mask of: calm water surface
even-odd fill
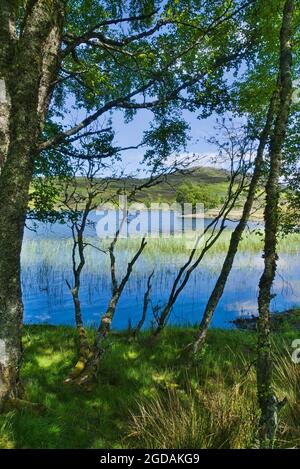
[[[72,282],[70,231],[66,225],[50,225],[39,224],[37,232],[26,230],[22,256],[22,278],[25,313],[25,323],[74,324],[73,307],[72,299],[65,280]],[[157,305],[163,306],[167,298],[178,269],[187,258],[187,253],[173,255],[158,253],[141,256],[125,289],[117,309],[113,324],[115,328],[122,329],[128,326],[129,320],[134,326],[141,314],[144,293],[148,276],[154,268],[155,274],[153,281],[151,303],[148,313],[147,326],[153,321],[152,309]],[[232,327],[230,321],[240,315],[257,314],[257,287],[263,266],[263,260],[260,253],[242,252],[237,256],[224,293],[213,319],[213,327]],[[193,324],[200,321],[208,298],[221,267],[224,255],[208,255],[193,273],[188,284],[181,294],[171,314],[169,322],[173,324]],[[97,325],[102,314],[105,310],[110,297],[110,280],[108,256],[98,252],[91,248],[86,248],[87,263],[82,275],[81,299],[84,319],[89,325]],[[272,311],[279,311],[300,305],[300,253],[297,254],[284,254],[280,257],[274,289],[276,296],[272,302]],[[132,253],[124,250],[118,253],[117,259],[119,273],[123,272]],[[90,226],[88,235],[95,236],[95,228]],[[174,231],[178,230],[182,220],[178,220],[174,225]],[[190,219],[188,229],[194,228]],[[161,231],[157,225],[155,229]]]

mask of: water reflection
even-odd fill
[[[73,303],[65,281],[72,279],[71,264],[71,245],[68,228],[64,225],[48,226],[40,225],[37,233],[27,230],[22,255],[22,279],[26,322],[58,324],[73,324]],[[129,320],[134,324],[138,321],[142,310],[143,293],[146,287],[147,278],[151,271],[155,269],[152,292],[151,306],[162,305],[166,301],[179,266],[186,260],[186,253],[157,253],[140,258],[125,290],[116,312],[114,328],[127,328]],[[213,322],[213,327],[231,327],[230,321],[240,314],[255,314],[257,310],[257,285],[264,265],[260,253],[254,254],[245,252],[238,254],[226,288],[215,315]],[[209,255],[192,274],[189,283],[180,296],[170,316],[170,324],[191,324],[198,323],[223,261],[224,254]],[[82,277],[81,296],[84,320],[90,324],[98,324],[101,314],[105,311],[110,295],[109,257],[90,248],[87,252],[87,264]],[[287,309],[300,304],[299,255],[284,254],[280,257],[274,289],[276,296],[272,302],[272,311]],[[121,273],[132,254],[125,249],[118,253],[118,268]],[[150,307],[147,323],[148,327],[154,319]],[[90,226],[91,234],[95,234],[95,229]]]

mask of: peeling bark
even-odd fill
[[[43,48],[42,55],[43,60],[42,67],[42,73],[39,87],[38,104],[38,114],[41,127],[41,131],[43,128],[45,115],[49,105],[53,89],[55,82],[54,78],[57,76],[59,64],[58,53],[61,42],[61,33],[62,25],[57,26],[55,25],[50,31]]]
[[[5,79],[0,77],[0,173],[1,175],[1,170],[6,160],[9,143],[9,123],[11,103],[10,97],[8,93]]]

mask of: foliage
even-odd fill
[[[221,112],[231,109],[231,88],[226,78],[227,71],[237,72],[246,57],[250,61],[255,60],[254,49],[260,46],[255,38],[256,22],[251,14],[251,4],[237,0],[230,2],[215,0],[209,2],[168,0],[162,3],[155,0],[133,1],[108,0],[104,2],[97,0],[67,1],[58,74],[53,86],[51,102],[43,132],[43,151],[37,156],[35,175],[45,177],[68,174],[68,164],[81,157],[87,158],[87,149],[81,137],[88,132],[90,141],[89,155],[98,158],[121,152],[114,142],[114,132],[110,118],[115,111],[122,111],[125,125],[145,108],[152,113],[151,125],[145,131],[141,141],[130,142],[130,146],[141,145],[144,149],[144,165],[151,171],[159,171],[169,157],[184,150],[189,137],[189,127],[184,113],[186,109],[197,112],[200,118],[210,115],[214,111]],[[21,31],[23,22],[30,17],[32,2],[21,1],[16,23]],[[41,204],[44,198],[38,193],[44,189],[40,180],[31,195],[32,203],[31,208]],[[74,130],[74,115],[77,124],[81,121],[81,130]],[[107,133],[108,138],[106,150],[102,141]],[[48,196],[45,202],[45,209],[51,208]],[[64,132],[71,129],[75,131],[71,135]],[[42,206],[38,214],[43,215]]]
[[[283,166],[282,170],[284,181],[281,200],[280,223],[281,230],[285,233],[295,232],[299,232],[300,228],[300,182],[299,159],[299,152],[300,148],[299,141],[300,110],[300,101],[295,103],[294,104],[294,112],[292,118],[290,119],[288,131],[283,153]]]
[[[185,183],[178,187],[176,194],[176,201],[181,204],[188,203],[192,204],[194,207],[198,203],[202,203],[206,209],[213,208],[220,204],[220,199],[216,193],[211,191],[205,186],[196,185],[189,181],[185,182]]]

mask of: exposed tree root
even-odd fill
[[[14,410],[20,410],[27,409],[40,413],[44,412],[47,408],[42,404],[33,402],[18,398],[9,398],[6,402],[4,406],[4,412],[8,412]]]
[[[92,352],[89,358],[85,360],[81,358],[77,363],[73,371],[65,381],[65,383],[71,383],[76,384],[81,386],[84,385],[88,385],[92,383],[97,378],[99,369],[100,361],[100,357],[96,357]]]

